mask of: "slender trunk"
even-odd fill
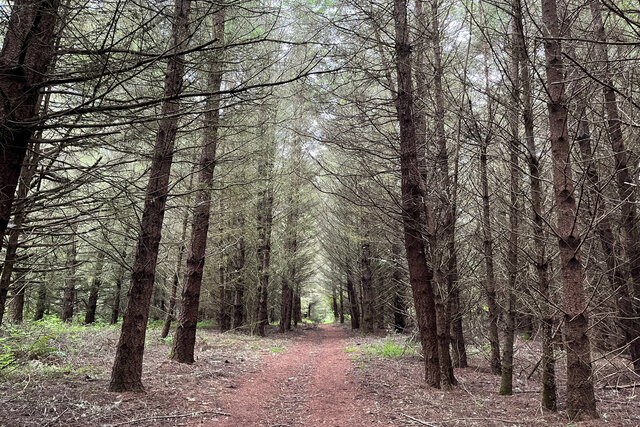
[[[272,130],[273,125],[269,123],[263,123],[263,135],[266,145],[265,154],[261,159],[258,166],[259,176],[264,177],[258,196],[257,213],[258,247],[256,253],[259,272],[258,282],[257,321],[257,334],[265,337],[265,328],[268,323],[268,291],[271,274],[271,247],[273,216],[274,190],[274,179],[273,174],[276,150],[275,134]]]
[[[299,213],[299,198],[300,194],[299,169],[302,159],[302,145],[298,138],[297,137],[292,148],[291,160],[292,164],[290,187],[290,195],[288,200],[287,215],[285,229],[285,248],[286,266],[283,277],[282,284],[281,316],[280,323],[280,331],[283,332],[291,329],[291,323],[293,319],[294,303],[295,293],[297,284],[297,273],[298,241],[297,237]]]
[[[36,321],[41,320],[44,316],[45,312],[47,309],[47,297],[46,278],[43,278],[38,287],[36,305],[34,316],[33,320]]]
[[[483,247],[486,277],[485,282],[489,323],[488,328],[488,337],[491,349],[490,360],[491,372],[496,375],[500,375],[502,371],[498,326],[500,314],[497,302],[494,253],[494,243],[491,220],[491,203],[488,176],[488,146],[493,137],[492,126],[494,119],[493,98],[489,81],[489,49],[488,42],[484,41],[482,46],[485,92],[487,93],[488,127],[485,135],[477,134],[480,150],[479,158],[480,164],[480,175],[482,199],[482,213]],[[481,1],[479,7],[481,25],[485,28],[485,17]]]
[[[291,329],[291,314],[292,308],[291,304],[292,300],[292,291],[287,277],[283,277],[282,281],[281,296],[281,307],[280,314],[279,331],[282,333]]]
[[[73,224],[70,228],[72,232],[70,247],[69,248],[65,265],[65,274],[66,272],[65,285],[63,299],[63,306],[61,318],[62,322],[71,322],[74,314],[75,295],[76,291],[75,289],[76,277],[75,279],[77,250],[76,245],[76,238],[75,234],[77,225]]]
[[[351,320],[351,325],[352,329],[360,329],[360,315],[357,301],[357,297],[355,288],[350,273],[348,273],[346,282],[347,294],[349,301]]]
[[[116,278],[113,296],[112,310],[111,315],[111,324],[116,324],[118,321],[120,313],[121,293],[122,284],[125,278],[125,269],[124,265],[120,265]],[[123,255],[123,262],[125,257]]]
[[[542,183],[539,157],[536,148],[534,133],[534,121],[532,80],[530,72],[529,59],[524,32],[522,12],[522,5],[520,0],[514,0],[513,6],[514,10],[515,31],[516,41],[519,45],[521,81],[522,89],[522,114],[524,125],[530,181],[530,193],[533,222],[533,235],[535,255],[533,261],[536,270],[540,300],[542,343],[542,404],[544,408],[554,411],[557,409],[557,397],[555,377],[555,362],[552,333],[553,329],[553,318],[551,314],[551,308],[548,303],[550,299],[548,267],[549,261],[546,252],[546,244],[544,232]]]
[[[302,321],[302,308],[300,290],[300,286],[298,283],[295,288],[293,302],[293,310],[292,319],[295,327]]]
[[[339,288],[339,306],[340,324],[344,324],[345,319],[344,316],[344,297],[342,284],[340,281]]]
[[[170,332],[171,322],[175,320],[175,311],[177,300],[177,296],[180,283],[180,277],[181,277],[184,254],[186,250],[186,242],[185,244],[189,216],[188,211],[184,214],[181,233],[180,244],[176,265],[172,281],[171,293],[169,303],[169,308],[166,313],[161,334],[161,338],[166,338]],[[189,188],[190,190],[192,187],[192,181],[190,181]]]
[[[176,331],[171,358],[182,363],[193,363],[201,286],[204,266],[211,207],[211,195],[218,143],[220,95],[209,96],[206,106],[204,129],[204,144],[199,162],[198,189],[196,195],[191,234],[191,241],[183,287],[180,314]],[[222,58],[220,53],[216,52],[217,58],[212,62],[209,73],[208,90],[214,93],[220,90],[222,82]],[[224,8],[214,15],[213,33],[219,47],[224,46]]]
[[[556,0],[542,0],[542,18],[544,26],[547,91],[549,95],[548,107],[551,147],[553,166],[553,183],[557,209],[557,231],[563,284],[567,362],[567,413],[571,419],[597,417],[596,405],[592,378],[590,341],[587,333],[589,325],[587,314],[588,307],[586,302],[584,289],[585,273],[580,258],[580,248],[581,238],[576,227],[577,211],[572,175],[570,146],[567,127],[568,111],[565,93],[565,77]]]
[[[405,246],[411,284],[424,356],[426,382],[431,386],[440,387],[440,366],[438,354],[435,299],[432,285],[433,273],[427,262],[425,243],[421,232],[423,223],[422,219],[423,205],[425,198],[424,185],[418,168],[416,128],[412,112],[413,106],[411,67],[411,51],[407,18],[407,0],[394,0],[394,14],[396,65],[398,87],[396,104],[398,119],[400,126],[400,152],[402,183],[401,185]]]
[[[370,260],[371,256],[370,251],[370,242],[365,238],[361,245],[360,266],[362,293],[362,331],[365,333],[369,333],[374,331],[374,322],[375,318],[374,307],[373,280]]]
[[[616,181],[621,207],[621,227],[624,233],[624,246],[629,262],[629,268],[634,285],[635,299],[640,298],[640,234],[638,230],[638,220],[636,210],[636,192],[629,165],[629,154],[626,148],[619,115],[614,82],[611,75],[606,32],[603,21],[600,0],[590,0],[589,2],[596,41],[595,46],[599,60],[604,66],[602,78],[603,88],[604,105],[607,118],[607,130],[612,149],[615,155],[615,163]],[[640,363],[634,359],[634,364],[637,372]],[[640,304],[637,304],[636,312],[640,308]]]
[[[232,328],[236,329],[244,325],[244,296],[245,286],[244,277],[245,255],[246,254],[244,237],[242,235],[237,239],[235,255],[233,260],[234,276],[233,316],[232,319]],[[244,228],[244,218],[239,217],[237,221],[237,228],[241,233]]]
[[[407,322],[407,307],[405,287],[405,283],[403,280],[403,274],[400,259],[400,246],[396,243],[392,243],[391,250],[393,258],[393,265],[392,278],[394,293],[393,303],[394,323],[394,330],[398,333],[403,333],[405,330]]]
[[[512,5],[511,70],[510,74],[511,82],[511,107],[508,113],[509,126],[510,130],[509,149],[510,188],[509,209],[509,237],[507,259],[507,266],[508,282],[506,291],[507,303],[507,309],[505,315],[505,325],[502,364],[501,383],[499,393],[503,395],[511,395],[513,379],[513,361],[515,326],[516,299],[515,295],[517,283],[518,261],[518,218],[520,214],[518,194],[519,190],[519,159],[518,152],[520,143],[519,138],[520,84],[520,44],[517,31],[519,16],[519,9]]]
[[[102,282],[101,276],[104,263],[105,255],[103,251],[99,249],[98,253],[93,277],[91,283],[84,323],[87,324],[95,323],[98,297]]]
[[[35,128],[34,123],[41,99],[39,85],[44,81],[54,53],[55,28],[58,16],[59,0],[17,0],[13,3],[0,56],[0,67],[4,70],[0,75],[0,247],[1,247],[10,217],[15,193],[28,145]]]
[[[38,167],[40,156],[40,143],[32,143],[30,147],[29,154],[22,167],[19,179],[16,201],[13,208],[14,214],[13,225],[10,231],[5,255],[5,259],[0,277],[0,326],[2,323],[7,293],[11,284],[11,278],[16,262],[16,255],[23,224],[26,219],[26,210],[27,198],[33,177]],[[48,95],[44,103],[48,105]]]
[[[219,312],[219,316],[218,320],[220,332],[225,332],[231,329],[231,318],[229,312],[229,308],[231,304],[229,296],[228,298],[229,292],[226,281],[227,277],[227,273],[224,262],[221,262],[218,273],[219,273],[220,286],[219,289],[219,299],[220,303]]]
[[[178,125],[178,114],[180,110],[180,103],[177,97],[182,91],[184,68],[184,54],[179,53],[188,43],[189,33],[188,22],[191,0],[176,0],[172,33],[172,45],[173,55],[169,57],[164,88],[166,99],[162,104],[162,110],[146,194],[140,229],[132,272],[128,303],[117,348],[109,390],[116,392],[130,391],[139,392],[144,390],[142,383],[142,368],[146,331],[163,222],[176,134]]]
[[[332,310],[334,319],[334,323],[339,317],[338,306],[337,300],[336,291],[335,287],[332,286]]]
[[[14,294],[12,302],[12,321],[15,323],[22,323],[23,319],[23,315],[25,302],[25,291],[27,284],[23,277],[20,277],[16,282],[14,286]]]
[[[457,285],[453,288],[449,297],[451,306],[451,327],[452,347],[454,355],[453,364],[455,368],[467,368],[468,364],[462,319],[462,314],[460,300],[460,291]]]

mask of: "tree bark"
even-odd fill
[[[45,80],[46,74],[54,54],[54,38],[60,0],[17,0],[13,3],[0,57],[0,123],[0,247],[1,247],[12,210],[13,201],[28,143],[34,132],[34,119],[37,115],[40,102],[40,86]]]
[[[27,159],[23,164],[19,179],[16,202],[13,208],[14,214],[13,225],[10,230],[5,255],[5,259],[0,277],[0,326],[2,323],[7,293],[10,287],[12,274],[16,263],[16,254],[18,247],[20,234],[22,233],[22,227],[26,217],[26,210],[27,198],[33,177],[37,169],[40,157],[40,143],[32,143],[29,152]],[[24,298],[23,292],[21,297]]]
[[[186,236],[188,223],[189,213],[185,212],[183,219],[180,242],[180,246],[178,252],[178,256],[176,264],[176,268],[173,276],[171,292],[168,309],[163,324],[163,328],[161,334],[161,338],[166,338],[169,333],[172,321],[175,320],[175,311],[177,300],[178,289],[180,284],[180,280],[184,255],[186,248]],[[189,189],[193,188],[190,182]]]
[[[102,282],[101,276],[104,263],[105,253],[99,249],[98,253],[93,277],[91,283],[84,323],[87,324],[95,323],[98,297]]]
[[[629,269],[633,280],[635,299],[640,298],[640,234],[638,230],[638,221],[636,207],[636,190],[629,166],[629,154],[626,148],[619,115],[614,82],[611,74],[606,32],[603,21],[600,0],[589,0],[596,42],[595,47],[599,60],[604,66],[602,78],[603,88],[604,105],[607,118],[607,128],[611,146],[615,156],[616,183],[620,200],[621,214],[621,227],[624,233],[623,243],[629,262]],[[632,355],[635,372],[640,373],[640,354]],[[640,303],[635,303],[635,313],[640,312]]]
[[[356,292],[350,272],[349,274],[348,272],[346,281],[347,295],[349,300],[349,304],[351,320],[351,329],[360,329],[360,316]]]
[[[114,290],[111,316],[111,320],[110,322],[112,325],[117,323],[119,318],[120,312],[121,289],[125,276],[125,267],[122,265],[120,265],[116,278]],[[123,255],[123,262],[126,257]]]
[[[265,152],[259,161],[258,168],[258,174],[263,178],[258,196],[257,213],[258,247],[256,253],[259,271],[258,284],[257,319],[257,334],[265,337],[265,328],[268,324],[268,292],[271,273],[271,247],[273,216],[274,190],[274,179],[273,174],[276,150],[275,134],[271,130],[273,125],[269,123],[262,123],[262,135],[266,145]]]
[[[47,295],[46,280],[43,279],[40,283],[38,287],[37,296],[36,306],[34,316],[34,321],[38,321],[42,319],[47,309]]]
[[[75,276],[76,270],[76,258],[77,254],[76,241],[76,229],[77,225],[73,224],[70,228],[72,233],[70,246],[67,255],[65,266],[66,277],[65,280],[65,285],[63,299],[63,307],[61,317],[62,322],[71,322],[74,314],[75,295],[76,291],[75,286],[76,280]]]
[[[374,302],[373,279],[370,261],[371,256],[370,251],[370,242],[365,238],[361,244],[360,261],[360,266],[362,293],[362,331],[365,333],[370,333],[374,331],[375,324],[374,326],[375,315],[373,306]]]
[[[244,324],[244,296],[245,288],[244,269],[246,256],[244,236],[240,235],[236,242],[236,248],[233,263],[234,288],[233,303],[232,329],[236,329],[242,327]],[[237,218],[237,228],[241,233],[244,228],[244,218],[241,216]]]
[[[200,295],[209,227],[211,204],[211,189],[216,161],[216,153],[218,145],[218,132],[220,113],[220,95],[212,95],[207,101],[204,128],[204,143],[199,163],[198,189],[196,196],[191,235],[191,242],[183,287],[180,314],[171,358],[182,363],[193,363]],[[220,91],[222,80],[222,54],[217,52],[217,58],[212,61],[209,73],[208,89],[212,92]],[[214,15],[213,31],[217,47],[222,47],[224,43],[224,8]]]
[[[125,312],[122,329],[117,348],[109,390],[115,392],[132,391],[141,393],[144,389],[141,379],[145,337],[158,253],[167,196],[180,104],[177,96],[182,92],[184,68],[184,54],[180,53],[189,40],[188,20],[191,4],[191,0],[176,0],[172,33],[172,47],[173,53],[168,62],[164,90],[166,99],[162,104],[162,116],[160,120],[146,194],[140,230],[132,273],[128,304]]]
[[[502,362],[501,383],[499,391],[499,395],[511,395],[513,379],[513,358],[515,331],[516,293],[518,266],[518,218],[520,214],[519,203],[519,159],[518,152],[520,143],[519,136],[519,112],[521,108],[520,101],[520,62],[521,58],[519,38],[517,34],[518,30],[519,11],[516,6],[512,5],[511,69],[510,75],[511,83],[511,107],[508,113],[509,128],[509,160],[510,182],[509,213],[509,235],[507,259],[507,268],[508,282],[506,292],[506,303],[504,339]]]
[[[555,359],[553,345],[553,319],[549,303],[550,299],[548,267],[549,267],[549,260],[546,254],[546,241],[544,232],[542,183],[539,157],[535,142],[532,80],[530,72],[529,59],[523,26],[522,7],[520,0],[514,0],[514,19],[516,24],[515,29],[519,45],[522,93],[522,110],[527,152],[527,159],[529,170],[531,207],[533,220],[533,237],[535,254],[533,262],[535,267],[538,281],[538,290],[540,294],[541,327],[542,335],[542,394],[541,399],[543,407],[553,411],[557,410],[557,396],[555,376]]]
[[[403,276],[400,259],[400,246],[394,242],[391,246],[391,250],[393,258],[393,266],[392,277],[394,293],[393,303],[394,325],[394,329],[396,333],[404,333],[407,323],[407,304],[406,299],[405,284],[403,280]]]
[[[552,159],[553,163],[553,182],[557,211],[557,231],[562,273],[562,283],[564,299],[566,349],[567,353],[567,413],[571,419],[596,418],[597,414],[592,378],[590,341],[587,333],[589,325],[584,291],[585,273],[580,258],[580,250],[581,237],[576,229],[577,211],[572,175],[570,148],[567,125],[568,111],[565,93],[565,77],[556,0],[542,0],[542,18],[544,26],[547,93],[549,94],[548,107]]]
[[[432,286],[433,273],[427,262],[425,244],[421,231],[424,194],[418,165],[416,141],[416,129],[413,114],[412,78],[411,65],[411,52],[407,19],[407,7],[406,0],[394,0],[394,14],[396,67],[398,87],[396,105],[400,129],[400,148],[402,181],[401,185],[405,246],[414,301],[425,361],[425,380],[431,386],[440,387],[440,367],[437,342],[436,313],[433,287]]]
[[[596,218],[596,233],[600,242],[607,270],[608,279],[612,287],[616,300],[616,304],[619,325],[629,349],[634,368],[637,373],[640,368],[640,321],[634,309],[631,296],[628,291],[627,276],[619,260],[624,259],[612,229],[606,200],[602,193],[597,168],[593,157],[588,119],[584,116],[586,108],[580,108],[582,114],[579,117],[577,138],[586,171],[585,174],[587,178],[591,203],[595,210],[594,214]]]
[[[488,128],[485,135],[477,134],[480,151],[479,155],[482,207],[482,213],[481,217],[483,234],[483,247],[486,279],[485,281],[489,322],[488,329],[488,336],[491,350],[490,363],[492,373],[499,376],[502,371],[498,326],[500,314],[497,302],[494,254],[494,243],[491,219],[491,203],[488,176],[488,149],[489,143],[493,137],[492,126],[494,120],[493,99],[489,82],[489,49],[488,42],[484,41],[482,47],[485,90],[487,95],[488,123]],[[479,7],[479,18],[483,27],[485,26],[485,18],[481,1]]]
[[[23,316],[25,301],[25,291],[27,284],[23,277],[20,277],[16,282],[14,286],[14,295],[12,301],[12,321],[15,323],[23,323]]]
[[[340,324],[344,324],[345,319],[344,316],[344,297],[342,283],[340,283],[339,286],[339,308]]]

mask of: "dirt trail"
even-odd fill
[[[354,378],[347,373],[353,365],[344,350],[347,345],[348,334],[344,329],[328,325],[323,325],[316,329],[307,331],[299,343],[279,354],[267,356],[257,372],[239,377],[237,384],[221,397],[220,405],[222,410],[231,415],[218,426],[369,426],[378,423],[376,416],[372,414],[368,407],[368,403],[360,393]]]

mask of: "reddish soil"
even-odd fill
[[[348,374],[353,364],[344,350],[350,337],[346,329],[324,325],[304,333],[306,337],[297,344],[283,353],[267,356],[258,371],[239,378],[237,388],[221,397],[221,409],[230,415],[227,421],[219,424],[225,426],[285,426],[296,425],[319,426],[366,426],[379,423],[369,408],[370,402],[364,399],[354,377]]]
[[[640,394],[633,385],[638,383],[624,363],[602,359],[596,363],[596,392],[601,419],[582,423],[572,423],[563,411],[565,388],[564,367],[560,359],[557,364],[560,412],[552,413],[541,410],[539,373],[531,374],[540,350],[533,341],[518,341],[513,396],[498,396],[499,378],[489,373],[484,355],[475,344],[469,358],[474,367],[455,370],[459,385],[449,392],[426,387],[422,381],[423,361],[414,351],[383,358],[371,351],[390,341],[404,345],[406,338],[382,332],[365,337],[344,327],[325,325],[317,328],[303,327],[282,335],[270,327],[267,339],[205,330],[198,332],[197,361],[191,366],[168,361],[169,344],[158,339],[158,330],[151,328],[145,353],[143,380],[147,393],[110,393],[106,392],[118,330],[112,329],[90,330],[51,342],[66,354],[29,362],[11,373],[0,375],[0,426],[247,426],[291,427],[296,426],[370,426],[374,425],[451,427],[456,426],[640,426]]]

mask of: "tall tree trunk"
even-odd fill
[[[460,291],[458,286],[453,288],[449,298],[451,306],[451,331],[452,347],[454,355],[453,366],[457,368],[468,368],[468,362],[463,328],[460,298]]]
[[[145,337],[158,253],[166,202],[180,106],[178,95],[182,92],[185,63],[183,51],[189,40],[188,19],[192,0],[176,0],[172,33],[172,55],[169,59],[166,74],[164,92],[166,98],[162,104],[162,116],[159,121],[159,125],[149,179],[131,279],[129,299],[117,348],[109,390],[116,392],[129,391],[140,392],[144,390],[141,379]]]
[[[184,254],[186,250],[186,237],[189,215],[188,211],[184,214],[181,233],[180,244],[176,265],[172,281],[171,293],[169,303],[169,307],[166,313],[161,334],[161,338],[166,338],[169,333],[172,321],[175,320],[175,311],[177,300],[177,296],[180,283],[180,277],[181,277]],[[192,180],[188,188],[192,189]]]
[[[393,261],[392,279],[394,292],[393,304],[394,324],[394,329],[396,333],[404,333],[407,323],[407,304],[406,299],[405,284],[403,280],[403,275],[400,258],[400,246],[394,242],[391,246]]]
[[[231,318],[229,312],[229,307],[231,306],[231,302],[229,296],[229,292],[226,281],[227,279],[227,271],[224,263],[221,263],[219,270],[220,285],[219,290],[219,298],[220,302],[218,323],[220,332],[225,332],[231,329]]]
[[[360,266],[362,293],[362,331],[365,333],[370,333],[374,331],[374,322],[375,318],[374,307],[374,301],[373,278],[370,261],[371,256],[370,251],[370,242],[365,238],[361,244],[360,259]],[[367,230],[367,224],[362,229]]]
[[[298,137],[293,144],[291,156],[292,168],[291,172],[290,191],[288,202],[285,230],[285,248],[286,266],[282,283],[281,315],[280,324],[280,331],[283,332],[291,329],[291,323],[294,317],[294,299],[297,300],[296,289],[298,282],[297,273],[298,241],[297,234],[298,230],[300,185],[299,178],[299,169],[301,165],[302,157],[302,145]],[[297,98],[295,102],[300,102]]]
[[[259,272],[258,282],[257,317],[257,334],[265,337],[265,328],[268,324],[268,291],[271,274],[271,247],[273,216],[274,190],[274,179],[273,174],[276,150],[275,134],[272,130],[273,124],[266,122],[261,124],[263,132],[262,136],[266,145],[265,152],[259,161],[258,168],[258,174],[263,178],[258,196],[257,213],[258,247],[256,253]]]
[[[353,281],[350,273],[347,273],[346,285],[347,291],[347,296],[349,300],[350,313],[351,319],[351,329],[360,329],[360,314],[357,300],[357,296]]]
[[[281,305],[280,314],[279,331],[282,333],[291,329],[292,300],[292,296],[293,292],[290,285],[288,277],[282,277],[281,298]]]
[[[339,310],[340,324],[344,324],[345,319],[344,316],[344,296],[343,291],[342,282],[340,282],[339,287]]]
[[[71,322],[74,314],[75,297],[76,291],[75,286],[76,280],[75,276],[76,270],[76,258],[77,254],[76,241],[76,229],[77,225],[72,224],[70,228],[72,234],[71,237],[71,242],[69,247],[65,264],[65,285],[63,299],[63,305],[61,319],[64,322]]]
[[[540,296],[540,304],[542,339],[542,394],[541,398],[543,407],[553,411],[557,410],[557,403],[555,373],[555,361],[553,345],[553,319],[548,301],[550,301],[549,280],[548,270],[549,262],[546,252],[546,242],[544,230],[542,182],[539,157],[535,143],[532,78],[530,73],[529,56],[525,39],[522,11],[522,5],[520,0],[513,0],[513,15],[516,40],[519,45],[521,79],[522,93],[522,114],[524,125],[530,181],[530,193],[533,222],[533,235],[535,255],[533,261],[536,271]]]
[[[58,16],[59,0],[17,0],[13,3],[0,56],[0,67],[3,71],[0,75],[0,247],[1,247],[10,217],[15,193],[29,141],[34,133],[34,119],[37,115],[41,98],[39,86],[45,81],[46,74],[54,54],[55,29]]]
[[[480,151],[479,155],[482,202],[482,214],[483,246],[485,269],[485,282],[489,323],[488,328],[488,336],[491,350],[490,363],[492,373],[499,376],[502,371],[498,326],[500,314],[497,302],[494,253],[494,243],[491,219],[491,203],[488,176],[488,146],[493,137],[492,125],[494,120],[493,97],[489,81],[489,49],[488,42],[484,41],[482,45],[483,56],[484,88],[487,95],[488,123],[488,128],[485,135],[481,134],[477,135]],[[485,16],[481,1],[479,7],[479,17],[482,27],[485,28]]]
[[[511,61],[511,107],[508,113],[509,127],[509,159],[510,181],[509,214],[509,237],[507,259],[507,266],[508,282],[506,292],[507,302],[507,309],[505,315],[505,325],[501,380],[499,394],[504,395],[511,395],[513,380],[513,358],[515,331],[516,293],[518,265],[518,218],[520,214],[519,203],[519,158],[518,154],[520,142],[519,138],[520,86],[520,43],[517,35],[518,19],[518,9],[512,5],[512,16]]]
[[[98,253],[93,277],[91,281],[90,291],[87,304],[87,308],[85,318],[85,324],[90,324],[95,322],[98,298],[100,289],[102,284],[102,280],[101,278],[105,255],[102,250],[98,250]]]
[[[36,321],[42,320],[47,309],[47,299],[46,276],[40,282],[38,287],[36,304],[34,316],[33,320]]]
[[[300,289],[300,284],[296,284],[293,295],[294,295],[293,300],[293,304],[292,319],[295,327],[302,321],[302,309]]]
[[[40,143],[32,143],[30,146],[29,154],[22,167],[19,179],[16,201],[15,205],[13,209],[14,215],[13,227],[10,229],[7,247],[6,248],[5,259],[0,277],[0,326],[2,323],[7,293],[10,287],[12,274],[16,263],[16,255],[23,224],[26,218],[26,206],[27,198],[33,177],[37,169],[40,157]],[[48,95],[45,103],[48,103]]]
[[[211,204],[211,195],[218,143],[218,132],[220,113],[220,95],[214,95],[207,98],[204,128],[204,143],[199,163],[198,189],[196,196],[192,226],[190,246],[183,288],[180,315],[176,332],[171,358],[182,363],[193,363],[200,295],[209,227]],[[217,57],[212,61],[209,73],[208,90],[213,93],[220,91],[222,80],[222,54],[216,51]],[[222,47],[224,43],[224,8],[214,14],[213,32],[217,47]]]
[[[551,149],[553,164],[553,181],[557,210],[557,231],[563,284],[567,362],[567,413],[571,419],[597,417],[596,405],[592,378],[590,341],[587,333],[589,325],[584,287],[585,277],[584,268],[580,259],[580,244],[582,240],[576,228],[577,212],[572,175],[570,148],[567,125],[568,111],[565,90],[565,77],[556,0],[542,0],[542,18],[544,26],[547,91],[549,95],[548,103]]]
[[[235,254],[233,259],[234,277],[233,313],[232,322],[232,329],[241,328],[244,324],[244,296],[245,288],[244,269],[246,256],[244,236],[241,234],[237,240]],[[244,228],[244,219],[241,215],[237,220],[237,228],[242,234]]]
[[[23,277],[20,277],[16,282],[14,286],[14,294],[12,302],[12,321],[15,323],[23,323],[23,316],[25,301],[25,291],[27,284]]]
[[[457,286],[457,261],[455,235],[456,205],[452,193],[452,185],[449,173],[449,160],[446,134],[445,129],[445,105],[443,83],[442,44],[441,31],[439,21],[439,0],[432,0],[431,29],[431,40],[433,55],[435,110],[435,122],[438,170],[441,181],[440,202],[445,212],[444,216],[443,231],[447,251],[445,261],[446,271],[442,278],[439,291],[442,305],[439,319],[441,323],[438,327],[440,351],[440,361],[442,372],[442,385],[446,387],[457,383],[454,376],[450,354],[450,323],[451,319],[448,301],[452,289]],[[438,250],[434,245],[431,251]]]
[[[116,277],[113,298],[111,317],[110,324],[116,324],[118,321],[120,313],[121,293],[122,284],[125,279],[125,267],[121,264],[118,269],[117,275]],[[123,256],[122,262],[124,262],[125,256]]]
[[[615,85],[611,74],[606,32],[603,21],[600,0],[590,0],[589,2],[596,41],[595,46],[600,61],[604,66],[603,74],[601,80],[603,84],[604,105],[607,118],[607,129],[612,149],[615,155],[616,184],[621,202],[621,227],[624,233],[623,243],[629,262],[629,269],[633,280],[635,299],[640,298],[640,237],[636,207],[636,190],[629,166],[629,154],[626,148],[621,125],[616,97]],[[635,372],[640,373],[640,354],[632,354]],[[640,303],[635,303],[635,313],[640,312]]]
[[[422,205],[425,198],[424,185],[418,168],[416,128],[412,112],[413,108],[411,60],[411,49],[409,41],[409,30],[407,20],[407,7],[406,0],[394,0],[394,12],[396,67],[398,87],[396,104],[398,119],[400,126],[400,150],[402,183],[401,185],[405,246],[411,284],[425,362],[425,378],[427,383],[434,387],[440,387],[440,365],[438,356],[436,314],[434,292],[432,285],[433,273],[427,262],[425,243],[422,234]]]

